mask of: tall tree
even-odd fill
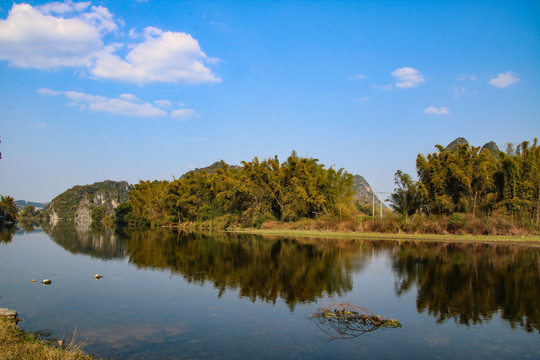
[[[397,187],[394,190],[390,197],[391,207],[397,212],[404,215],[407,218],[420,210],[421,204],[420,196],[417,184],[412,179],[410,175],[399,170],[395,172],[394,181]]]
[[[0,196],[0,221],[8,223],[15,222],[16,220],[19,209],[18,208],[13,197],[9,196]]]

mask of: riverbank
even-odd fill
[[[47,360],[51,359],[74,360],[96,360],[97,358],[87,354],[82,351],[82,346],[73,341],[64,348],[56,347],[37,338],[34,334],[23,331],[13,321],[0,318],[0,359],[5,360]]]
[[[503,244],[536,247],[540,247],[540,236],[524,236],[482,235],[445,235],[423,234],[412,234],[400,233],[394,234],[366,232],[348,232],[309,230],[273,229],[262,229],[246,228],[230,230],[227,232],[257,234],[267,236],[303,237],[322,238],[360,239],[373,240],[410,241],[443,242],[472,243],[493,244]]]

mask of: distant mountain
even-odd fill
[[[492,141],[490,141],[483,146],[481,150],[482,150],[486,149],[490,151],[493,156],[498,158],[501,151],[500,150],[496,143]]]
[[[221,161],[217,161],[212,164],[206,167],[202,168],[197,168],[193,170],[187,172],[182,175],[181,178],[185,178],[188,174],[192,173],[196,173],[205,172],[209,174],[213,174],[217,172],[217,170],[221,168],[222,167],[222,163]],[[227,165],[231,168],[234,168],[239,169],[240,167],[241,166],[231,165]]]
[[[115,181],[108,180],[88,185],[78,185],[71,188],[56,197],[48,205],[42,213],[52,221],[59,220],[74,220],[82,223],[91,221],[91,211],[97,207],[102,207],[108,215],[111,215],[118,206],[128,200],[128,192],[131,186],[125,181]]]
[[[461,137],[456,138],[456,139],[446,146],[445,150],[452,152],[457,151],[458,147],[464,145],[469,145],[468,141],[465,138]],[[498,158],[500,154],[500,150],[496,143],[492,141],[490,141],[482,146],[481,151],[485,149],[489,150],[493,156]]]
[[[31,201],[21,200],[16,200],[15,202],[20,210],[24,209],[26,206],[30,205],[41,211],[42,210],[46,207],[48,203],[30,202]]]
[[[464,145],[469,145],[468,141],[465,138],[461,137],[456,138],[456,139],[446,146],[445,150],[452,152],[457,151],[458,147]]]
[[[362,205],[370,205],[374,202],[376,204],[380,204],[380,200],[374,193],[371,187],[367,181],[360,175],[354,175],[354,183],[353,187],[355,192],[355,199]],[[383,203],[383,207],[387,207],[384,205]]]

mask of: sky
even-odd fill
[[[284,162],[293,149],[301,156],[319,159],[319,163],[363,176],[384,199],[394,190],[393,176],[398,169],[416,176],[416,156],[436,152],[435,144],[446,145],[458,137],[465,137],[475,147],[494,140],[501,148],[540,136],[540,1],[530,1],[292,1],[156,1],[39,1],[17,2],[0,0],[0,194],[20,200],[47,202],[70,187],[106,180],[125,180],[134,185],[141,180],[173,180],[188,171],[221,160],[231,164],[277,156]]]

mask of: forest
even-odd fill
[[[395,188],[388,200],[392,211],[388,210],[382,218],[372,217],[371,206],[355,197],[354,176],[343,169],[328,168],[316,159],[300,157],[294,151],[283,163],[276,157],[261,160],[243,161],[240,166],[231,166],[222,161],[207,168],[194,170],[170,181],[143,181],[131,186],[124,182],[107,182],[75,187],[58,196],[40,215],[26,209],[18,214],[18,218],[43,217],[54,212],[67,219],[75,217],[75,210],[81,206],[81,199],[89,199],[92,220],[99,223],[146,228],[161,226],[208,229],[223,229],[241,227],[321,230],[426,233],[440,234],[519,235],[540,233],[540,149],[535,138],[532,143],[525,141],[517,145],[508,144],[506,151],[500,151],[496,145],[480,147],[470,146],[465,139],[460,138],[446,147],[437,144],[435,152],[425,155],[419,153],[416,160],[417,180],[401,170],[395,171]],[[2,197],[0,204],[0,220],[12,220],[16,213],[16,205],[11,197]],[[111,190],[119,205],[115,210],[112,204],[104,206],[98,195]]]
[[[343,169],[327,168],[316,159],[299,157],[294,151],[283,163],[277,157],[261,160],[256,158],[239,166],[230,166],[223,162],[211,171],[193,171],[174,181],[141,181],[130,189],[128,201],[117,210],[116,221],[136,226],[153,226],[191,224],[203,224],[215,228],[225,228],[233,226],[256,227],[286,224],[303,227],[363,231],[445,233],[510,234],[539,231],[540,187],[540,152],[536,138],[532,143],[525,141],[516,146],[509,144],[506,152],[471,146],[467,142],[445,147],[438,144],[436,152],[427,155],[419,154],[416,161],[418,180],[400,170],[395,173],[396,187],[389,200],[394,213],[388,212],[384,219],[373,219],[366,206],[354,199],[353,176]]]
[[[141,226],[156,226],[170,224],[202,222],[212,222],[221,227],[235,225],[251,227],[259,227],[266,221],[293,222],[325,216],[350,219],[359,213],[354,203],[353,176],[342,169],[327,168],[315,159],[298,157],[294,151],[283,163],[276,157],[260,161],[256,158],[249,162],[243,161],[241,167],[234,167],[222,162],[220,167],[213,173],[193,171],[178,179],[171,181],[141,181],[130,189],[128,202],[120,206],[116,214],[116,221]]]
[[[463,144],[445,148],[437,144],[437,151],[426,156],[419,154],[416,161],[418,181],[414,181],[411,176],[398,170],[395,175],[396,188],[390,199],[392,208],[407,219],[412,215],[419,214],[428,217],[447,216],[449,230],[466,226],[468,222],[478,219],[504,221],[519,227],[539,230],[540,190],[540,151],[536,138],[531,145],[527,140],[515,147],[509,143],[506,152],[489,150]]]

